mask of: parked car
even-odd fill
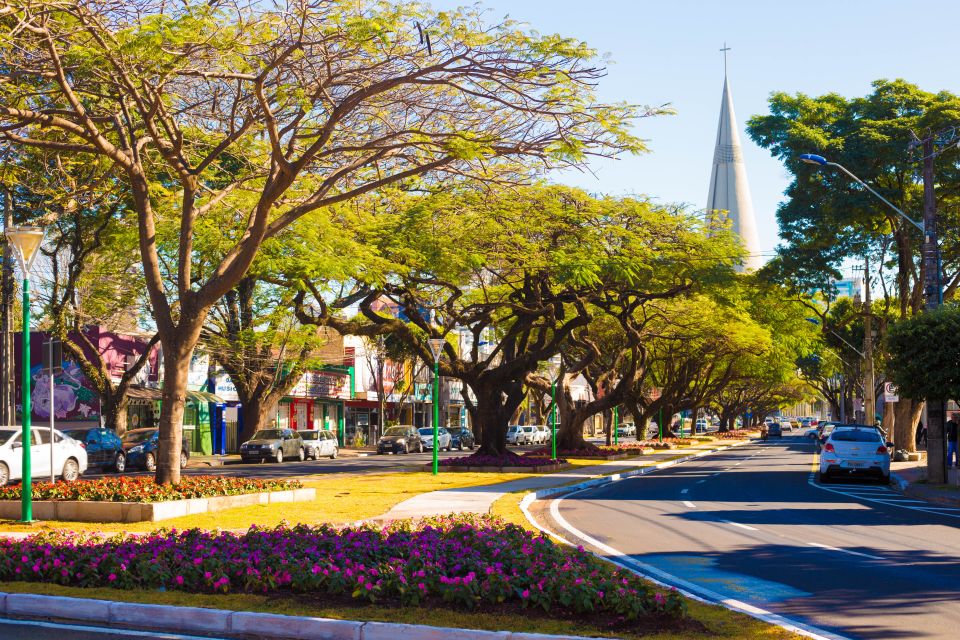
[[[767,427],[767,437],[782,437],[782,424],[785,423],[771,422]]]
[[[866,475],[875,477],[888,484],[890,479],[890,458],[889,449],[893,444],[885,441],[880,432],[874,428],[849,428],[841,427],[833,430],[822,447],[819,469],[821,481],[826,481],[839,475],[851,476],[856,475]]]
[[[255,432],[251,439],[241,444],[240,449],[240,455],[244,462],[272,460],[277,463],[281,463],[286,459],[297,459],[301,461],[306,460],[306,451],[305,444],[299,433],[291,429],[263,429]]]
[[[87,453],[88,468],[96,468],[102,471],[115,471],[122,474],[126,468],[126,458],[122,440],[113,429],[97,427],[83,427],[66,429],[62,432],[67,436],[79,442]]]
[[[708,422],[705,418],[701,418],[696,421],[696,433],[705,433],[708,429]]]
[[[159,428],[143,428],[127,431],[122,438],[122,442],[125,455],[127,468],[143,469],[152,472],[156,470],[159,433]],[[188,439],[183,438],[180,456],[180,469],[185,468],[190,455]]]
[[[437,436],[439,447],[438,451],[449,451],[452,447],[452,437],[445,427],[438,427]],[[423,443],[423,448],[432,450],[433,446],[433,428],[429,427],[419,428],[420,437]]]
[[[544,444],[552,442],[552,433],[551,428],[547,425],[535,425],[536,432],[539,438],[538,441],[539,444]]]
[[[624,422],[619,425],[617,429],[617,436],[636,436],[636,427],[634,423],[630,422]]]
[[[87,455],[80,442],[54,429],[54,452],[53,465],[54,473],[67,482],[74,482],[87,470],[88,462]],[[22,434],[19,428],[6,427],[0,429],[0,487],[14,480],[22,480]],[[36,479],[49,478],[51,471],[50,466],[49,429],[34,428],[31,432],[31,477]]]
[[[782,431],[787,432],[792,432],[794,428],[794,421],[781,421],[780,424]]]
[[[475,450],[475,438],[471,431],[467,429],[459,427],[451,427],[447,429],[451,436],[451,448],[455,448],[461,451],[465,448],[469,448],[471,450]]]
[[[338,456],[339,448],[337,437],[331,430],[301,430],[297,432],[303,441],[306,457],[316,460],[320,457],[328,457],[335,460]]]
[[[526,438],[523,430],[523,426],[519,425],[509,425],[506,436],[506,444],[521,445]]]
[[[424,450],[424,444],[417,429],[409,425],[388,427],[378,442],[378,454],[393,453],[409,453],[413,450],[421,454]]]

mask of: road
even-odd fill
[[[960,511],[904,498],[889,488],[865,481],[820,485],[813,477],[814,446],[800,436],[788,437],[778,441],[748,445],[695,460],[644,477],[623,480],[538,506],[537,515],[551,529],[619,561],[672,577],[669,582],[714,598],[732,599],[788,619],[847,638],[955,638],[960,624]]]
[[[159,632],[131,631],[116,629],[106,629],[88,626],[29,621],[19,621],[0,619],[0,638],[7,640],[131,640],[217,640],[209,637],[202,637]]]

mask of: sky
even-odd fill
[[[955,62],[960,59],[960,41],[951,30],[960,23],[960,2],[930,0],[915,3],[886,0],[808,0],[804,2],[725,0],[486,0],[479,5],[488,10],[491,21],[508,15],[542,32],[580,38],[601,52],[611,54],[613,62],[599,88],[600,100],[673,107],[678,114],[641,120],[634,133],[648,141],[650,154],[591,162],[591,171],[554,175],[557,180],[603,194],[644,194],[664,203],[686,203],[699,210],[706,204],[719,113],[724,70],[721,48],[727,43],[729,76],[758,226],[761,252],[767,257],[779,242],[775,213],[790,178],[781,164],[747,137],[744,124],[751,115],[767,113],[767,98],[776,91],[817,95],[833,92],[850,97],[870,94],[872,81],[882,78],[903,78],[929,91],[945,90],[960,93],[960,79]],[[440,10],[462,5],[464,1],[432,0],[431,5]]]

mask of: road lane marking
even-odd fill
[[[721,520],[721,522],[737,527],[748,530],[754,531],[758,531],[758,529],[754,527],[747,525],[727,520]]]
[[[851,555],[863,557],[876,560],[885,560],[885,558],[864,553],[840,548],[834,547],[820,543],[808,542],[808,545],[826,550],[839,552]]]
[[[700,480],[695,483],[697,484],[701,484],[705,482],[705,480]]]
[[[683,503],[686,507],[691,508],[696,508],[696,505],[693,503],[689,501],[683,501]]]
[[[607,559],[659,585],[676,588],[681,594],[692,599],[711,604],[719,604],[729,609],[744,613],[760,620],[814,640],[849,640],[848,638],[780,615],[745,602],[731,598],[640,561],[596,539],[572,526],[559,512],[559,504],[566,498],[590,489],[589,487],[571,493],[566,496],[552,500],[549,509],[551,516],[557,524],[575,537],[603,552]],[[571,546],[577,546],[560,536],[554,536]],[[527,517],[536,528],[540,527],[527,512]]]
[[[683,489],[682,491],[681,489],[681,494],[687,494],[689,491],[689,489]]]

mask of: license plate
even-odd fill
[[[862,468],[866,465],[862,462],[850,461],[848,461],[844,463],[846,467],[855,468]]]

